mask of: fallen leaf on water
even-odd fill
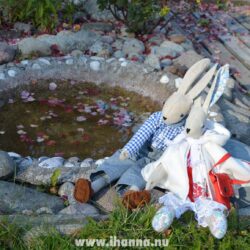
[[[56,141],[52,140],[50,140],[46,142],[46,145],[49,146],[54,146],[56,143]]]

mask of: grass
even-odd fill
[[[72,236],[62,236],[57,232],[52,230],[47,237],[45,236],[35,239],[27,246],[23,240],[22,235],[25,233],[26,229],[21,229],[14,225],[9,225],[5,223],[0,225],[0,249],[16,249],[20,250],[33,249],[37,250],[52,249],[50,250],[59,249],[88,249],[85,247],[75,247],[75,239],[105,239],[109,241],[111,236],[117,236],[117,239],[152,239],[151,243],[155,239],[169,239],[169,246],[164,249],[214,249],[218,250],[235,249],[246,250],[250,249],[250,229],[237,230],[236,216],[234,212],[229,216],[229,228],[225,237],[221,240],[216,240],[209,232],[207,228],[198,227],[196,222],[192,213],[187,213],[179,220],[174,222],[168,236],[154,232],[151,226],[151,221],[156,209],[152,205],[140,211],[129,212],[120,205],[118,205],[116,209],[110,215],[109,220],[101,222],[96,222],[90,218],[89,222],[83,230],[77,234]],[[90,249],[103,249],[103,247],[93,247]],[[117,247],[112,249],[121,249]],[[153,249],[151,248],[143,248],[146,249]],[[133,249],[137,248],[129,248]],[[153,248],[157,249],[161,248]]]

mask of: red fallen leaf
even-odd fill
[[[80,145],[80,141],[76,140],[76,141],[71,142],[72,145]]]
[[[136,62],[140,60],[135,56],[133,56],[130,60]]]
[[[64,156],[64,152],[56,152],[54,155],[54,156],[59,157],[63,157]]]
[[[50,46],[52,56],[59,57],[59,56],[63,56],[63,54],[60,50],[57,44],[54,44]]]
[[[172,60],[176,58],[177,57],[173,57],[168,55],[166,56],[160,57],[160,60],[167,59],[168,59]]]
[[[84,142],[88,142],[90,140],[90,136],[88,134],[84,134],[82,137],[82,138]]]
[[[54,146],[56,143],[56,141],[52,140],[50,140],[46,142],[46,145],[49,146]]]

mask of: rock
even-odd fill
[[[110,11],[106,10],[102,11],[100,11],[98,7],[97,0],[92,0],[90,1],[85,1],[84,4],[84,9],[93,19],[103,21],[115,21],[114,17],[113,16]]]
[[[119,31],[118,37],[121,38],[135,38],[135,33],[131,32],[129,32],[127,27],[125,26],[124,26],[120,28]]]
[[[69,53],[74,50],[81,50],[83,51],[87,49],[97,40],[98,40],[99,36],[93,32],[89,31],[81,30],[79,32],[63,31],[60,32],[56,35],[42,35],[35,38],[26,38],[22,40],[18,43],[18,47],[22,54],[22,55],[26,56],[31,54],[36,53],[41,56],[46,56],[51,55],[51,46],[56,45],[61,52],[65,54]]]
[[[160,83],[165,84],[167,84],[169,81],[169,79],[167,75],[165,74],[161,77],[160,82]]]
[[[165,41],[159,46],[162,48],[166,48],[178,54],[179,55],[181,55],[184,51],[183,47],[180,45],[170,41]]]
[[[42,207],[46,207],[52,210],[53,214],[57,212],[64,208],[63,201],[58,197],[50,195],[37,191],[37,190],[12,183],[3,181],[0,181],[0,195],[1,199],[0,208],[0,213],[9,214],[22,212],[24,210],[28,210],[35,211]]]
[[[122,48],[122,52],[123,51],[125,55],[128,55],[132,53],[143,53],[145,49],[144,43],[139,40],[134,38],[128,39],[130,38],[127,38],[124,43]]]
[[[150,46],[151,52],[151,54],[153,54],[157,56],[157,57],[161,59],[167,57],[173,57],[173,58],[177,56],[177,55],[176,51],[175,51],[171,49],[166,47],[152,46],[151,48]]]
[[[70,204],[74,204],[78,201],[75,200],[73,193],[74,195],[74,189],[75,187],[73,183],[69,182],[64,182],[66,183],[63,183],[60,187],[58,191],[58,195],[61,197],[67,197],[67,199],[69,203]]]
[[[185,74],[188,69],[187,67],[179,65],[180,64],[175,64],[177,65],[174,65],[168,68],[169,72],[175,75],[177,75],[181,77],[182,78]]]
[[[173,42],[179,44],[180,44],[186,41],[186,37],[180,34],[174,34],[170,36],[169,39]]]
[[[143,62],[144,60],[144,56],[140,54],[136,53],[130,53],[127,57],[129,60],[139,62]]]
[[[30,32],[32,27],[31,24],[29,24],[21,22],[16,22],[14,25],[14,29],[16,29],[18,31],[28,33]]]
[[[83,168],[89,168],[93,167],[94,163],[95,164],[93,159],[92,158],[89,158],[85,159],[85,160],[81,162],[80,167]]]
[[[99,61],[93,61],[91,62],[90,63],[90,68],[94,71],[99,71],[100,69],[101,64],[100,63]]]
[[[90,179],[89,178],[90,174],[97,168],[94,164],[88,167],[83,168],[79,167],[68,168],[64,167],[56,168],[43,168],[38,166],[38,163],[35,162],[31,165],[23,169],[19,169],[17,172],[16,179],[17,181],[29,183],[35,185],[47,185],[47,186],[51,185],[51,177],[55,171],[55,170],[59,169],[60,170],[60,174],[57,181],[58,184],[61,184],[65,182],[71,182],[73,183],[80,178]]]
[[[0,80],[5,80],[5,74],[4,73],[0,73]]]
[[[233,96],[232,89],[231,89],[227,87],[224,89],[223,96],[224,98],[231,102],[233,100]]]
[[[77,11],[77,12],[73,14],[73,23],[75,24],[84,23],[87,19],[87,14],[85,12],[81,11]]]
[[[112,47],[116,49],[117,50],[122,50],[123,45],[124,41],[125,40],[120,39],[116,39],[114,43],[112,43]]]
[[[42,214],[53,214],[52,210],[50,208],[46,207],[42,207],[38,209],[35,211],[35,214],[39,215]]]
[[[39,58],[38,61],[46,65],[51,65],[50,61],[47,59],[43,58]]]
[[[7,72],[10,78],[11,77],[15,77],[17,73],[15,70],[9,69],[11,70],[7,70],[9,71]]]
[[[82,27],[83,30],[93,30],[97,31],[110,32],[114,29],[113,25],[111,23],[107,23],[97,22],[95,23],[85,23]]]
[[[3,64],[13,61],[15,57],[16,53],[16,48],[13,46],[11,46],[4,42],[0,42],[0,65]]]
[[[151,46],[154,45],[159,45],[165,40],[165,36],[162,34],[156,34],[155,36],[151,37],[148,41],[149,44],[151,44]]]
[[[174,60],[174,64],[178,64],[182,66],[184,66],[188,68],[189,68],[194,64],[202,59],[203,59],[203,57],[195,52],[196,51],[190,50],[188,51],[183,53],[181,56]]]
[[[68,59],[64,62],[68,65],[73,65],[74,64],[74,60],[70,58],[71,59]]]
[[[117,50],[113,55],[114,57],[118,59],[121,58],[125,57],[125,55],[123,51],[119,50]]]
[[[105,35],[101,37],[102,42],[109,44],[112,44],[114,42],[114,38],[111,36],[109,36]]]
[[[104,50],[106,50],[110,53],[112,53],[112,47],[108,44],[101,41],[96,41],[89,49],[90,52],[93,53],[97,54]]]
[[[151,54],[147,56],[144,63],[148,65],[149,65],[154,69],[160,70],[161,69],[160,62],[159,58],[155,55],[153,54]]]
[[[33,53],[36,53],[41,56],[47,56],[51,54],[51,50],[50,48],[51,44],[45,41],[41,41],[35,38],[31,37],[30,38],[26,38],[18,42],[18,49],[21,51],[22,55],[27,56]]]
[[[10,156],[6,152],[2,151],[0,151],[0,179],[4,179],[9,177],[14,173],[15,165],[13,161]]]
[[[52,83],[49,83],[49,90],[52,91],[56,90],[57,86],[58,85],[54,82],[50,82]]]
[[[41,66],[39,64],[35,63],[32,65],[32,69],[39,70],[41,69]]]
[[[248,110],[235,105],[223,98],[221,98],[218,102],[225,120],[226,124],[226,126],[230,131],[233,137],[247,144],[250,144],[250,136],[249,138],[250,130],[250,111]]]
[[[63,166],[64,160],[62,157],[51,157],[53,158],[46,159],[40,162],[38,166],[42,168],[58,168]]]
[[[77,57],[79,57],[84,53],[80,50],[73,50],[71,53],[72,56]]]
[[[235,80],[233,78],[229,78],[226,84],[227,87],[231,89],[234,89],[235,85]]]
[[[163,61],[162,59],[160,63],[161,67],[166,68],[164,67],[171,66],[173,64],[172,60],[168,59],[163,59]]]
[[[83,215],[88,216],[99,215],[99,213],[98,209],[91,205],[86,203],[80,203],[78,202],[65,208],[59,212],[59,214],[78,215]]]

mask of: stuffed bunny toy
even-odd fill
[[[230,176],[232,179],[241,180],[241,183],[250,181],[250,167],[247,162],[231,157],[226,150],[222,147],[230,137],[230,132],[220,124],[207,120],[209,108],[217,101],[222,94],[229,74],[228,64],[219,69],[216,75],[203,105],[202,106],[200,97],[196,100],[186,120],[185,129],[166,150],[160,158],[155,162],[149,164],[142,170],[142,174],[147,183],[146,190],[151,190],[155,185],[170,191],[158,200],[163,205],[157,212],[153,219],[152,224],[154,229],[159,232],[164,231],[169,228],[175,217],[179,218],[185,211],[190,210],[194,211],[199,225],[206,227],[208,226],[212,234],[219,239],[223,238],[227,230],[227,220],[228,208],[225,203],[219,202],[217,198],[218,193],[210,177],[211,171],[217,171],[217,173],[224,173],[223,178]]]
[[[75,198],[81,202],[86,202],[90,199],[92,195],[111,183],[118,180],[116,187],[118,194],[123,197],[123,203],[129,208],[134,208],[150,201],[150,194],[144,191],[138,192],[144,189],[146,184],[141,174],[141,170],[146,164],[159,158],[170,142],[179,134],[183,131],[185,120],[190,110],[194,100],[203,90],[208,84],[214,75],[215,67],[211,68],[206,72],[210,65],[210,59],[203,59],[195,64],[187,71],[184,77],[180,88],[169,97],[165,103],[161,112],[156,112],[151,115],[129,141],[122,150],[119,150],[113,155],[106,160],[98,167],[97,171],[91,174],[90,178],[91,182],[84,179],[80,179],[76,182],[74,194]]]

